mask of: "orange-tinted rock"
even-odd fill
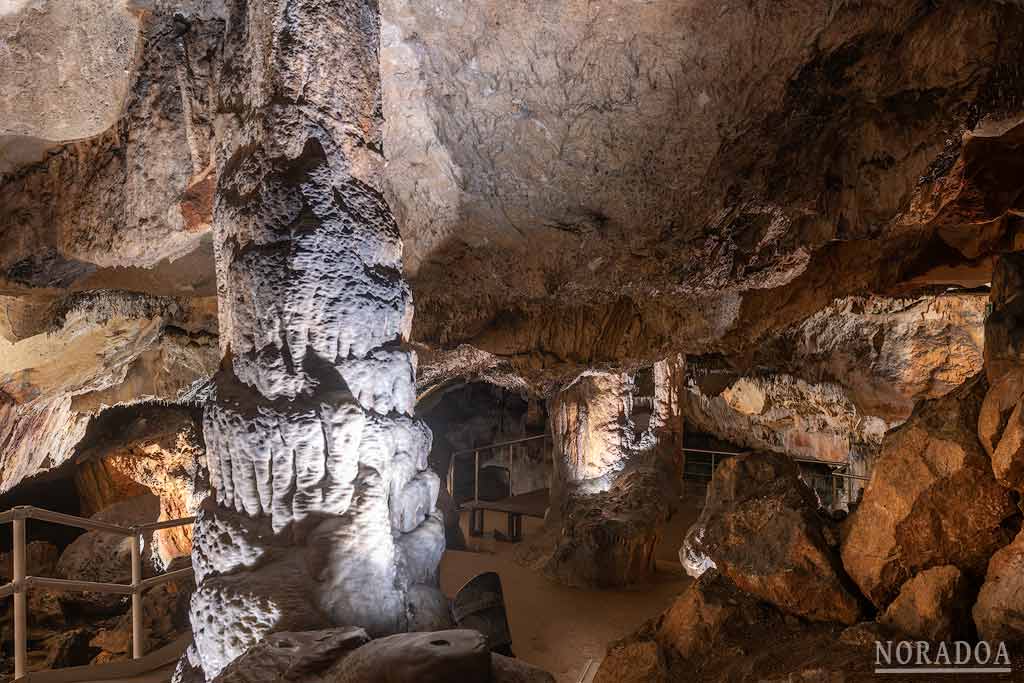
[[[920,403],[907,423],[887,434],[860,507],[848,518],[841,556],[847,572],[873,604],[883,609],[895,598],[904,582],[925,568],[952,564],[971,577],[981,577],[991,553],[1011,540],[1010,532],[1002,524],[1017,512],[1009,493],[995,481],[990,461],[977,437],[978,414],[988,385],[980,376],[943,398]]]
[[[992,455],[992,468],[997,481],[1006,488],[1024,491],[1024,402],[1018,402],[1011,414],[1003,431],[997,447]]]
[[[883,625],[891,626],[912,639],[934,641],[947,641],[970,638],[970,611],[974,595],[969,582],[956,566],[947,565],[922,571],[903,585],[899,594],[879,619]]]
[[[1000,376],[991,383],[981,407],[978,420],[978,437],[987,454],[991,457],[995,452],[1010,416],[1024,394],[1024,368],[1017,368]]]
[[[202,483],[197,479],[205,461],[205,451],[199,424],[188,409],[156,406],[146,410],[130,424],[122,428],[110,439],[102,440],[82,455],[76,475],[76,484],[83,502],[83,511],[88,514],[123,500],[145,493],[153,493],[160,498],[160,520],[179,519],[195,515],[204,494]],[[188,555],[191,549],[192,530],[190,525],[156,531],[157,551],[163,565],[169,564],[175,557]]]
[[[709,486],[704,510],[687,535],[680,554],[690,559],[691,570],[698,564],[702,570],[715,566],[741,590],[776,606],[786,612],[816,621],[835,621],[851,624],[857,620],[860,610],[857,599],[845,588],[837,554],[828,541],[825,530],[831,522],[819,512],[816,495],[800,480],[796,464],[785,456],[765,453],[730,457],[719,465]]]
[[[983,584],[972,612],[974,621],[980,638],[991,641],[1003,640],[1017,642],[1024,641],[1024,532],[1020,532],[1011,544],[997,551],[989,561]]]
[[[669,683],[668,672],[664,658],[657,643],[650,641],[633,641],[611,646],[594,677],[593,683]]]
[[[778,617],[752,597],[739,591],[736,586],[718,571],[711,570],[692,583],[659,618],[653,627],[654,640],[664,649],[683,659],[699,658],[717,646],[728,631],[757,623],[767,623]]]

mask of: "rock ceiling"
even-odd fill
[[[941,395],[978,370],[983,295],[970,291],[990,282],[992,256],[1024,240],[1024,87],[1024,5],[1014,2],[895,0],[650,0],[476,3],[382,0],[383,149],[389,162],[381,180],[404,233],[406,270],[417,302],[413,331],[424,385],[467,374],[541,391],[589,366],[629,367],[682,352],[740,373],[769,371],[765,386],[837,382],[860,412],[889,421],[905,418],[916,399]],[[0,491],[37,467],[65,458],[88,416],[112,403],[173,398],[217,366],[215,277],[211,233],[219,65],[226,18],[217,0],[132,0],[123,7],[96,0],[18,0],[0,6],[0,404]],[[30,466],[12,465],[10,445],[35,432],[55,435]],[[159,361],[171,381],[143,383],[143,369]]]

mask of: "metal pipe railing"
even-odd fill
[[[192,517],[126,527],[28,506],[19,506],[0,514],[0,524],[9,523],[13,524],[13,581],[0,587],[0,598],[14,596],[15,681],[27,675],[27,591],[31,588],[43,588],[65,592],[89,592],[131,595],[132,633],[132,659],[141,659],[144,653],[143,612],[142,593],[151,587],[193,574],[192,567],[178,570],[147,579],[142,579],[142,533],[192,524],[196,519]],[[128,536],[131,540],[132,583],[127,585],[30,576],[27,575],[26,522],[31,519],[91,530]]]
[[[549,435],[544,434],[520,438],[452,452],[449,461],[447,476],[447,488],[449,495],[454,498],[455,470],[455,463],[457,458],[464,455],[473,454],[474,458],[474,501],[479,503],[480,485],[479,477],[480,473],[480,453],[484,451],[497,450],[508,447],[508,459],[509,491],[512,496],[513,486],[512,462],[513,458],[512,446],[540,439],[546,440]]]

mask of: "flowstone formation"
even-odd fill
[[[670,518],[679,494],[674,485],[680,478],[683,424],[679,398],[685,379],[685,362],[678,356],[655,364],[648,374],[587,372],[555,396],[549,404],[555,464],[552,480],[549,525],[559,527],[558,540],[544,568],[547,573],[566,585],[612,587],[642,582],[652,577],[655,567],[654,549],[660,537],[660,526]]]
[[[229,7],[221,76],[214,222],[221,338],[226,354],[204,425],[214,499],[205,503],[196,526],[193,557],[198,585],[190,613],[196,642],[189,658],[210,679],[270,632],[310,630],[332,624],[362,627],[373,636],[445,626],[448,606],[437,587],[437,567],[444,544],[443,524],[435,505],[440,480],[426,466],[432,435],[423,423],[413,419],[415,356],[405,348],[412,317],[411,293],[402,276],[400,233],[379,188],[382,163],[377,4],[372,0],[282,0],[258,3],[234,2]]]

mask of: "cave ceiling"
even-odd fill
[[[518,390],[542,393],[586,368],[635,366],[681,352],[743,372],[768,367],[812,382],[838,381],[861,409],[888,419],[906,417],[914,400],[946,391],[977,365],[948,367],[923,384],[904,369],[935,349],[910,341],[900,312],[922,306],[936,315],[926,337],[977,349],[979,340],[949,331],[958,325],[978,327],[993,256],[1024,241],[1024,4],[978,0],[698,0],[507,2],[380,0],[385,166],[377,183],[398,216],[416,309],[412,332],[423,390],[457,377],[486,379]],[[216,82],[227,19],[217,0],[133,0],[124,4],[84,0],[10,0],[0,4],[0,340],[0,409],[7,412],[0,442],[72,410],[70,399],[106,391],[112,402],[172,398],[216,365],[214,246],[211,237],[219,98],[231,90]],[[890,316],[898,328],[885,347],[842,342],[865,315]],[[70,346],[91,334],[95,355],[71,354],[60,382],[42,343]],[[141,388],[140,368],[155,361],[175,380]],[[907,390],[878,393],[865,366]],[[798,343],[805,323],[822,334],[818,348]],[[953,304],[923,301],[952,290]],[[78,399],[75,410],[94,411],[98,402]],[[103,319],[102,330],[81,322]]]

